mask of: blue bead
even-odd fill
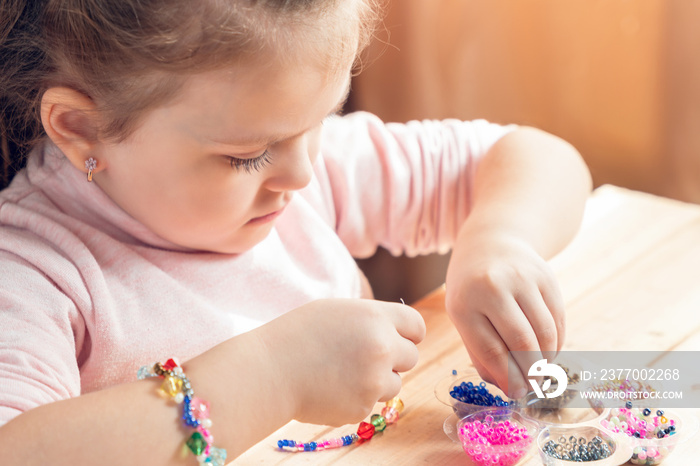
[[[280,448],[280,449],[284,447],[285,445],[284,446],[284,442],[283,440],[279,440],[277,443],[278,448]]]

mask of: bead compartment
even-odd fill
[[[524,417],[537,422],[543,426],[573,426],[585,423],[594,423],[604,418],[610,409],[595,409],[591,407],[579,408],[581,407],[568,407],[571,397],[566,404],[562,403],[555,408],[552,408],[552,404],[548,402],[554,399],[539,399],[534,392],[530,392],[520,401],[520,410]],[[573,396],[579,396],[576,392]]]
[[[611,432],[619,432],[631,446],[632,452],[630,463],[640,465],[659,465],[673,452],[677,445],[694,436],[698,429],[698,419],[693,416],[684,416],[680,410],[666,410],[655,408],[634,407],[630,408],[617,408],[611,409],[608,416],[600,422],[602,428]],[[649,426],[646,430],[635,428],[639,425],[639,421],[644,421]],[[667,430],[673,426],[671,430],[659,438],[658,429]],[[650,411],[648,415],[642,414],[645,409]],[[639,432],[640,436],[636,437],[635,432]],[[613,422],[614,417],[618,420]]]
[[[588,464],[596,466],[615,466],[626,463],[631,455],[631,447],[622,437],[587,423],[563,427],[551,425],[544,427],[537,437],[538,452],[542,461],[545,466],[567,466],[575,464]],[[581,459],[580,438],[587,439],[582,449],[590,451],[603,446],[609,450],[609,456],[600,455],[598,459],[591,459],[587,460],[577,459],[558,458],[550,453],[551,442],[562,446],[562,455],[569,452],[572,438],[577,442],[576,449]],[[600,447],[595,445],[595,438],[600,439]],[[594,445],[589,446],[592,442]]]
[[[463,418],[469,415],[485,409],[494,407],[514,409],[517,405],[517,402],[508,398],[506,394],[496,386],[487,382],[483,381],[475,369],[456,373],[439,381],[435,388],[435,394],[437,399],[448,406],[450,406],[459,418]],[[464,390],[463,392],[466,396],[461,396],[454,397],[451,393],[455,391],[455,388]],[[474,402],[465,402],[468,400],[474,400]],[[463,383],[465,388],[462,389]]]
[[[506,408],[487,408],[469,415],[459,421],[457,425],[457,432],[464,451],[476,466],[511,466],[517,464],[531,449],[535,442],[539,427],[536,423],[523,417],[516,411]]]
[[[646,393],[650,394],[663,391],[663,385],[661,381],[655,381],[653,385],[634,380],[621,380],[617,379],[608,381],[589,383],[584,389],[590,392],[613,394],[611,398],[605,398],[594,396],[587,397],[588,402],[592,408],[600,411],[606,408],[620,408],[625,406],[626,402],[626,395],[629,393],[634,393],[638,396],[642,393]],[[656,399],[650,397],[645,399],[646,406],[656,411],[659,407]]]

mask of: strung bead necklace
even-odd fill
[[[361,422],[356,433],[336,438],[314,442],[313,441],[304,443],[293,440],[278,440],[277,447],[282,450],[292,452],[317,451],[342,447],[370,440],[376,432],[381,432],[385,429],[387,425],[397,423],[400,414],[404,408],[404,404],[400,398],[396,397],[387,402],[380,414],[373,414],[369,422]]]

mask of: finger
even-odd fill
[[[497,385],[496,380],[486,366],[484,366],[468,347],[467,351],[470,357],[471,362],[477,371],[480,377],[485,381],[492,384]]]
[[[392,369],[397,372],[404,372],[410,370],[417,364],[419,357],[419,352],[417,346],[411,341],[402,337],[397,338],[396,349],[394,353],[396,358]]]
[[[558,283],[553,278],[540,286],[540,291],[543,299],[554,321],[557,331],[558,338],[556,352],[560,351],[563,345],[566,331],[565,320],[565,309],[564,300]]]
[[[557,351],[558,345],[558,329],[556,325],[554,317],[548,308],[539,289],[533,286],[529,291],[520,293],[516,297],[516,301],[529,323],[534,332],[538,342],[539,350],[545,354],[551,353],[550,358],[554,357]]]
[[[513,375],[518,371],[523,382],[523,387],[527,389],[525,382],[528,376],[529,368],[536,362],[542,359],[537,337],[529,321],[513,297],[504,304],[503,312],[492,313],[491,318],[492,324],[510,353],[512,363],[509,369],[509,374]],[[514,394],[514,390],[509,393]]]
[[[392,372],[387,378],[385,385],[385,393],[377,400],[382,402],[390,400],[398,395],[401,389],[402,383],[401,377],[397,372]]]
[[[393,323],[400,335],[416,344],[420,343],[425,338],[426,332],[426,328],[424,319],[418,311],[408,305],[392,303],[393,313],[391,313]]]
[[[521,398],[527,391],[524,378],[515,364],[509,364],[508,347],[490,320],[482,314],[476,314],[474,320],[474,325],[469,326],[473,331],[468,331],[465,336],[470,342],[469,346],[473,349],[473,361],[475,365],[484,368],[493,377],[493,382],[512,398]]]

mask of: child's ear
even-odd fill
[[[41,103],[41,120],[47,135],[75,166],[85,172],[85,162],[89,157],[97,158],[99,146],[98,127],[99,123],[96,107],[92,99],[80,92],[66,87],[54,87],[49,89],[44,93]],[[98,163],[95,173],[104,167],[104,163]]]

